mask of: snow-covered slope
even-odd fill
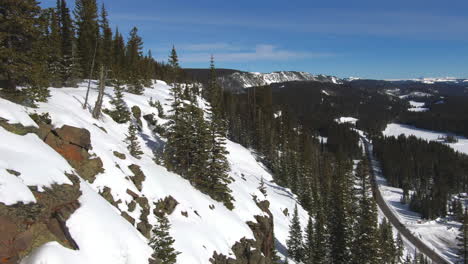
[[[334,83],[341,83],[341,80],[336,77],[332,76],[318,75],[313,75],[309,73],[305,72],[287,71],[280,71],[278,72],[267,73],[247,72],[238,72],[225,76],[218,78],[220,82],[225,89],[234,90],[240,90],[251,87],[258,86],[268,85],[272,83],[278,83],[294,81],[314,81]]]
[[[118,124],[105,114],[98,120],[91,117],[90,108],[82,110],[86,89],[84,84],[77,88],[50,88],[51,96],[48,103],[41,103],[37,109],[26,108],[0,98],[0,118],[27,126],[37,126],[27,113],[49,113],[53,126],[57,128],[66,125],[87,129],[91,134],[92,153],[102,160],[104,172],[100,173],[91,184],[80,177],[80,189],[82,193],[79,199],[81,205],[71,216],[66,223],[72,237],[79,246],[79,250],[71,250],[55,242],[44,244],[23,260],[24,264],[85,263],[146,264],[152,252],[147,245],[147,240],[137,229],[143,209],[138,203],[133,211],[128,206],[134,200],[128,190],[148,200],[149,211],[148,222],[153,225],[157,221],[153,211],[158,200],[171,196],[179,203],[169,218],[172,227],[170,233],[175,239],[174,248],[180,252],[177,264],[208,263],[214,252],[233,257],[231,246],[242,238],[255,238],[246,221],[256,222],[255,215],[265,215],[254,202],[252,195],[265,199],[257,189],[262,176],[266,183],[267,196],[274,219],[274,232],[279,248],[286,245],[290,216],[283,213],[286,208],[291,213],[296,203],[294,195],[288,190],[273,183],[272,177],[249,150],[234,142],[227,141],[228,158],[231,168],[230,174],[234,180],[230,185],[235,202],[235,209],[231,211],[197,190],[186,180],[154,162],[151,147],[162,141],[152,133],[144,118],[139,140],[144,153],[141,159],[135,159],[129,153],[124,141],[129,124]],[[34,195],[29,191],[31,186],[46,186],[52,183],[68,183],[64,173],[76,172],[62,157],[34,134],[16,135],[0,127],[0,172],[0,203],[11,205],[18,202],[35,203]],[[165,111],[169,110],[167,103],[170,87],[163,82],[157,81],[141,95],[124,94],[128,107],[139,106],[143,115],[154,113],[159,124],[166,122],[157,117],[157,110],[148,104],[150,98],[160,101]],[[140,189],[128,177],[134,173],[127,167],[132,164],[140,166],[145,178]],[[115,208],[97,193],[109,187],[113,199],[120,202]],[[109,102],[113,95],[113,89],[107,86],[103,107],[110,108]],[[306,225],[308,214],[299,205],[299,213],[302,226]],[[121,212],[126,212],[137,221],[132,225],[121,216]],[[89,100],[93,106],[97,96],[96,88],[94,84]],[[6,169],[18,171],[22,174],[18,177],[8,175]],[[125,160],[115,156],[114,151],[125,154]],[[40,172],[31,177],[33,171]]]

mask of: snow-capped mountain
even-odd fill
[[[240,90],[251,87],[267,85],[274,83],[278,83],[296,81],[315,81],[322,82],[333,83],[337,84],[343,81],[334,76],[320,75],[313,75],[309,73],[305,72],[287,71],[279,71],[277,72],[268,73],[248,72],[236,72],[229,75],[223,76],[218,78],[219,82],[225,89],[234,90]]]

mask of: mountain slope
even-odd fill
[[[279,83],[295,81],[314,81],[334,83],[340,83],[339,79],[333,76],[316,75],[316,76],[306,72],[284,71],[277,72],[267,73],[245,72],[238,72],[228,75],[223,76],[218,78],[220,85],[226,89],[236,91],[251,87],[268,85],[274,83]]]
[[[40,103],[37,109],[28,108],[0,99],[0,116],[3,120],[0,130],[2,137],[8,139],[8,144],[1,144],[1,155],[0,169],[3,174],[7,170],[18,172],[20,176],[10,176],[1,179],[0,191],[6,195],[0,195],[0,214],[3,206],[9,211],[12,205],[24,204],[31,206],[42,201],[38,197],[51,191],[41,192],[44,185],[59,190],[73,186],[77,194],[73,201],[73,211],[65,221],[69,234],[69,241],[75,241],[77,250],[72,250],[73,244],[49,237],[39,244],[21,252],[30,256],[23,259],[23,263],[87,263],[147,263],[152,251],[147,245],[149,231],[156,220],[157,207],[171,197],[178,203],[169,216],[172,227],[170,232],[176,241],[173,247],[180,252],[177,263],[208,263],[214,252],[234,258],[232,246],[243,238],[255,239],[255,235],[247,222],[257,223],[257,216],[268,216],[253,199],[252,195],[256,195],[259,201],[266,199],[257,189],[262,176],[267,183],[267,192],[274,223],[274,232],[279,248],[284,248],[288,233],[289,216],[283,212],[292,212],[296,201],[290,191],[271,182],[272,177],[249,150],[229,140],[226,148],[230,152],[228,159],[231,166],[230,176],[235,180],[230,184],[235,201],[235,209],[231,211],[197,190],[186,180],[154,162],[153,149],[163,144],[164,140],[153,133],[149,122],[144,118],[140,119],[142,123],[139,141],[144,154],[141,159],[132,158],[124,141],[129,124],[118,124],[105,114],[98,120],[92,118],[89,109],[82,109],[86,89],[84,84],[77,88],[51,88],[51,96],[48,103]],[[78,169],[72,168],[62,156],[68,153],[59,153],[49,146],[47,138],[39,137],[40,132],[23,135],[16,130],[20,127],[35,127],[39,125],[27,115],[35,112],[39,114],[46,113],[50,114],[52,132],[60,131],[65,125],[87,130],[92,147],[87,150],[91,159],[101,159],[103,169],[94,177],[88,177]],[[159,80],[141,96],[125,93],[125,99],[128,107],[139,106],[143,117],[151,113],[159,125],[166,121],[157,116],[157,110],[148,104],[150,98],[160,101],[166,113],[169,109],[166,103],[169,93],[169,86]],[[109,108],[113,92],[111,87],[107,87],[103,107]],[[96,85],[92,87],[89,101],[95,103],[97,96]],[[299,206],[301,221],[305,226],[307,213]],[[200,100],[200,104],[206,108],[206,103]],[[33,175],[34,170],[44,173]],[[34,181],[29,181],[32,174]],[[28,158],[30,153],[34,158]],[[66,176],[71,173],[76,176]]]

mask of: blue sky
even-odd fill
[[[348,77],[352,76],[368,78],[385,79],[452,76],[468,78],[468,0],[425,1],[417,0],[343,0],[313,1],[295,0],[285,1],[243,0],[229,1],[199,0],[195,1],[181,0],[162,1],[150,0],[97,0],[106,4],[113,27],[118,26],[120,31],[128,33],[133,26],[137,26],[147,49],[151,49],[154,56],[159,60],[166,60],[172,45],[176,46],[183,67],[208,68],[210,54],[214,54],[217,67],[263,72],[283,70],[294,70]],[[55,0],[43,0],[42,6],[51,6],[55,4]],[[73,7],[74,1],[68,0],[69,7]]]

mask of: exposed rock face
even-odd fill
[[[139,191],[142,191],[142,183],[145,179],[146,178],[144,174],[141,170],[140,166],[133,164],[127,167],[131,170],[134,175],[132,176],[131,177],[132,182],[133,182]]]
[[[155,202],[156,207],[153,211],[155,215],[165,214],[169,215],[172,214],[178,204],[178,202],[171,196],[169,196],[165,198],[160,200],[156,203]]]
[[[267,200],[256,203],[268,216],[255,216],[257,223],[251,222],[247,222],[254,234],[255,240],[242,238],[239,242],[236,242],[232,248],[236,258],[229,258],[224,255],[215,252],[213,256],[209,261],[213,264],[273,264],[272,259],[274,255],[274,232],[273,216],[269,209],[269,203]]]
[[[83,178],[90,182],[94,181],[97,174],[104,171],[102,160],[98,157],[92,157],[88,152],[91,148],[90,134],[88,130],[65,125],[59,129],[53,130],[50,125],[44,124],[39,124],[40,127],[38,135],[51,147],[65,158],[69,163],[79,174]]]
[[[60,243],[64,246],[73,249],[78,249],[78,246],[70,235],[65,223],[74,211],[80,206],[78,200],[81,193],[79,186],[79,181],[77,177],[73,175],[67,175],[73,183],[73,185],[54,185],[50,188],[44,188],[44,192],[38,192],[36,188],[30,187],[38,203],[26,204],[20,203],[10,206],[6,206],[0,202],[0,263],[16,263],[22,257],[28,254],[35,248],[47,242],[56,241]]]
[[[257,244],[255,240],[253,240],[242,238],[240,241],[235,243],[232,249],[235,255],[236,259],[226,257],[225,255],[219,254],[216,251],[213,256],[210,260],[211,263],[216,264],[263,264],[272,263],[263,256],[261,251],[255,248],[256,244]]]

